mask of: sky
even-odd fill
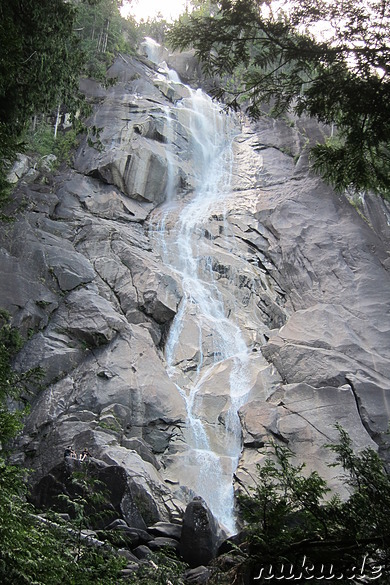
[[[184,12],[186,4],[186,0],[132,0],[131,3],[124,2],[124,6],[121,10],[122,16],[126,16],[130,13],[138,22],[142,19],[146,20],[155,17],[157,13],[161,13],[164,19],[168,21],[175,20],[180,14]]]

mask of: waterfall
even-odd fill
[[[161,49],[161,45],[156,42],[155,40],[150,37],[145,37],[141,45],[144,48],[147,55],[148,59],[154,63],[158,64],[160,59],[159,60]]]
[[[195,188],[188,201],[179,201],[175,193],[175,181],[172,176],[171,155],[167,153],[168,175],[165,204],[160,211],[160,219],[156,229],[156,244],[164,263],[176,274],[182,285],[183,296],[165,344],[165,357],[168,373],[185,401],[187,412],[187,422],[184,434],[186,445],[181,461],[185,469],[185,483],[194,493],[204,498],[214,515],[229,533],[235,532],[233,477],[241,452],[241,427],[237,411],[245,403],[249,390],[249,353],[239,326],[225,308],[218,281],[214,276],[206,234],[206,229],[212,214],[225,217],[225,200],[230,191],[231,170],[233,162],[232,143],[237,132],[232,117],[223,112],[220,106],[202,91],[189,89],[189,97],[181,99],[165,113],[167,134],[171,135],[173,123],[185,120],[190,138],[187,152],[180,154],[192,161],[195,178]],[[210,424],[198,412],[204,398],[203,392],[215,372],[223,364],[229,370],[225,410],[215,424]],[[192,361],[196,361],[196,371],[186,372],[185,361],[181,355],[185,342],[182,337],[189,322],[195,334],[191,341],[196,348]],[[229,228],[225,218],[224,229],[228,232]],[[176,198],[176,206],[171,204]]]

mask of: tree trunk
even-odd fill
[[[60,104],[59,102],[57,109],[56,119],[55,123],[54,132],[54,137],[56,140],[57,136],[57,132],[59,123],[60,115]]]

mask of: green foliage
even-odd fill
[[[36,154],[42,157],[51,154],[57,155],[57,164],[65,161],[68,165],[71,161],[71,154],[74,148],[76,148],[79,142],[79,135],[83,128],[78,120],[74,120],[72,127],[64,131],[59,131],[55,138],[53,128],[49,123],[45,122],[40,123],[35,131],[31,130],[25,133],[25,137],[24,141],[25,145],[24,150],[29,153]]]
[[[28,392],[31,385],[37,385],[42,374],[42,370],[38,367],[27,372],[16,372],[12,366],[12,361],[14,357],[21,348],[23,344],[23,340],[15,328],[11,327],[8,314],[5,310],[0,310],[0,454],[2,449],[6,450],[9,442],[22,429],[22,420],[25,413],[25,408],[10,410],[9,400],[17,401],[23,392]]]
[[[370,189],[386,197],[390,192],[390,85],[388,65],[390,58],[390,15],[384,2],[377,0],[347,0],[341,3],[325,1],[297,0],[285,3],[285,10],[278,10],[267,2],[255,0],[220,0],[218,13],[209,15],[196,10],[192,15],[183,17],[167,36],[175,48],[194,47],[208,76],[220,76],[216,81],[215,96],[226,101],[233,108],[245,107],[250,115],[255,118],[261,115],[266,104],[271,105],[271,115],[280,115],[290,109],[299,115],[307,114],[326,124],[335,124],[338,142],[320,145],[312,150],[313,167],[338,190],[353,189],[357,191]],[[326,37],[319,36],[318,27],[329,30]]]
[[[88,145],[92,148],[94,148],[100,152],[104,149],[103,143],[101,142],[100,138],[100,134],[103,129],[102,127],[96,127],[94,124],[93,126],[89,126],[87,130],[87,141]]]
[[[84,99],[79,90],[80,75],[90,75],[107,84],[106,71],[118,51],[133,52],[138,39],[135,21],[122,19],[119,10],[120,0],[42,0],[35,2],[28,0],[14,0],[0,3],[0,41],[2,48],[0,59],[0,203],[5,202],[11,190],[5,178],[17,154],[25,148],[23,141],[24,134],[30,131],[31,120],[34,114],[50,114],[60,103],[70,114],[75,115],[82,107]],[[67,159],[71,143],[75,143],[75,136],[68,132],[55,144],[61,159]],[[50,143],[46,129],[42,128],[36,138],[39,147],[48,154],[48,150],[57,154],[53,148],[49,148]]]
[[[79,76],[83,66],[83,57],[79,47],[79,41],[73,31],[75,8],[72,3],[59,0],[43,0],[39,2],[28,0],[14,0],[10,2],[2,2],[0,6],[0,41],[3,48],[0,59],[0,175],[5,175],[17,152],[22,151],[21,135],[29,125],[31,118],[35,112],[49,112],[61,101],[70,112],[77,109],[81,96],[78,88]]]
[[[103,83],[107,83],[106,71],[112,63],[115,55],[119,52],[134,54],[135,48],[140,40],[140,36],[135,21],[130,18],[126,20],[122,18],[119,9],[122,2],[117,0],[99,0],[93,4],[83,3],[79,4],[75,21],[75,29],[80,41],[80,45],[85,57],[86,65],[84,74],[94,78]]]
[[[336,455],[336,465],[342,467],[344,484],[351,492],[348,499],[343,500],[337,495],[329,496],[330,491],[325,480],[315,472],[306,474],[304,465],[294,465],[294,453],[286,447],[271,443],[263,463],[259,465],[256,487],[238,496],[242,518],[246,525],[246,542],[235,550],[237,562],[233,569],[229,570],[229,579],[246,579],[248,575],[258,583],[270,582],[270,571],[279,576],[284,564],[285,578],[293,566],[295,574],[294,582],[304,583],[313,573],[302,571],[299,579],[299,568],[305,567],[308,572],[314,566],[314,572],[320,578],[321,566],[324,566],[322,579],[331,573],[338,575],[337,582],[348,583],[352,573],[364,565],[364,572],[369,575],[380,574],[385,578],[390,576],[390,530],[388,520],[390,512],[390,479],[383,462],[374,450],[367,448],[358,454],[354,453],[349,436],[341,427],[337,426],[340,434],[340,442],[328,446]]]
[[[75,561],[78,562],[85,551],[84,550],[82,539],[82,530],[94,528],[101,521],[109,516],[111,512],[111,508],[106,491],[105,484],[92,476],[89,472],[88,460],[83,465],[83,470],[73,472],[71,482],[71,493],[65,493],[58,496],[59,500],[66,504],[68,511],[72,518],[72,523],[75,527],[75,533],[77,536],[77,546],[75,550]]]
[[[39,155],[44,156],[54,153],[54,149],[56,141],[54,137],[54,132],[52,126],[46,122],[41,122],[35,131],[30,130],[26,135],[25,142],[25,149],[28,153],[30,151]]]
[[[62,494],[58,497],[69,505],[69,511],[78,528],[92,528],[105,517],[110,515],[110,507],[106,487],[104,483],[93,476],[89,469],[88,459],[86,459],[81,470],[73,472],[71,478],[72,492],[69,494]]]
[[[336,464],[342,467],[345,472],[344,481],[351,491],[351,495],[347,502],[341,506],[342,517],[346,525],[347,534],[358,541],[360,539],[373,540],[373,547],[368,543],[370,556],[376,554],[375,548],[380,542],[386,545],[386,550],[382,551],[381,561],[386,563],[387,569],[390,569],[390,527],[388,522],[390,511],[390,478],[385,464],[376,452],[369,448],[364,449],[361,453],[357,454],[353,451],[351,439],[343,428],[337,425],[340,435],[340,443],[328,446],[336,455]]]
[[[78,76],[82,63],[77,39],[73,33],[74,6],[61,0],[44,0],[38,3],[27,0],[16,0],[1,4],[0,32],[3,49],[0,64],[0,119],[5,129],[19,135],[29,117],[36,111],[49,111],[52,106],[57,103],[60,95],[64,103],[73,104],[78,92]]]
[[[201,15],[206,15],[208,16],[217,14],[219,10],[219,4],[218,0],[191,0],[192,10],[192,15],[196,12]]]
[[[78,40],[73,31],[75,9],[72,3],[66,3],[61,0],[44,0],[38,3],[27,0],[15,0],[12,2],[2,3],[0,10],[0,38],[4,50],[0,62],[0,157],[7,156],[7,147],[13,150],[15,143],[9,144],[11,136],[19,136],[32,115],[36,111],[47,112],[60,100],[72,110],[79,96],[78,81],[83,62]]]
[[[256,489],[256,503],[254,507],[252,497],[244,494],[240,497],[241,508],[243,519],[249,523],[250,528],[248,532],[253,535],[254,540],[260,542],[264,548],[262,552],[263,558],[272,558],[276,547],[287,545],[315,533],[322,527],[323,519],[323,511],[320,506],[325,495],[329,491],[325,482],[315,471],[307,477],[301,474],[305,465],[294,466],[291,461],[293,454],[288,448],[272,443],[276,461],[268,457],[263,465],[258,465],[258,483]],[[285,525],[293,519],[296,514],[298,519],[297,523],[292,522],[292,526],[288,533],[284,532]]]
[[[65,162],[70,165],[72,158],[72,153],[79,143],[80,130],[78,124],[74,124],[73,127],[63,132],[58,133],[54,147],[53,152],[57,157],[60,162]]]
[[[35,511],[25,500],[26,485],[21,470],[8,464],[0,457],[0,580],[3,585],[59,585],[65,583],[71,585],[106,585],[114,583],[119,585],[122,581],[120,577],[120,571],[126,563],[109,550],[98,549],[80,542],[79,535],[68,524],[49,521],[37,517]]]

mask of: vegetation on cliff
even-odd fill
[[[75,5],[57,0],[46,0],[42,2],[32,2],[25,0],[17,0],[0,4],[0,35],[2,50],[0,63],[0,188],[6,188],[5,174],[10,162],[22,148],[22,134],[35,113],[48,112],[60,102],[65,103],[70,110],[77,108],[79,75],[83,65],[82,54],[79,49],[79,40],[73,29],[75,14]]]
[[[74,144],[76,134],[83,128],[79,120],[88,113],[88,107],[79,89],[80,76],[92,77],[102,83],[108,83],[106,73],[118,52],[133,53],[145,28],[139,29],[134,20],[122,18],[120,12],[121,0],[45,0],[37,3],[27,0],[0,3],[0,38],[2,49],[0,60],[0,202],[6,200],[10,190],[6,178],[7,172],[18,153],[27,149],[42,148],[42,139],[62,160],[66,160],[68,152],[62,152]],[[62,140],[57,131],[60,119],[65,113],[73,124],[72,137]],[[49,119],[52,124],[51,132],[47,131]]]
[[[220,77],[220,84],[216,85],[214,93],[235,109],[244,106],[249,114],[255,118],[263,114],[265,104],[270,104],[272,115],[280,115],[287,111],[300,115],[304,113],[332,127],[332,133],[326,143],[314,146],[311,151],[312,167],[337,189],[358,191],[370,189],[385,197],[390,197],[390,84],[388,63],[390,58],[390,13],[388,2],[381,0],[348,0],[341,2],[297,0],[274,3],[260,0],[222,0],[218,2],[202,2],[203,10],[182,17],[169,35],[169,39],[175,48],[194,47],[207,75]]]
[[[386,467],[376,451],[367,447],[357,454],[353,451],[351,439],[343,429],[338,426],[340,441],[327,447],[336,454],[334,466],[343,470],[342,479],[348,495],[342,499],[338,494],[332,494],[325,480],[315,472],[306,473],[304,464],[295,465],[294,454],[288,447],[272,442],[266,450],[266,458],[258,467],[257,487],[242,492],[239,498],[241,514],[246,526],[244,543],[237,547],[233,553],[237,560],[236,564],[227,571],[228,582],[245,582],[248,577],[258,584],[283,580],[293,580],[297,583],[326,580],[339,583],[358,582],[362,579],[384,582],[390,576],[390,532],[388,519],[390,512],[390,478]]]
[[[237,582],[235,578],[265,580],[273,570],[281,571],[282,564],[295,570],[302,566],[303,560],[320,572],[323,564],[338,575],[342,572],[348,582],[352,568],[363,569],[370,576],[389,577],[389,535],[387,523],[390,504],[388,473],[376,453],[368,449],[357,455],[353,453],[349,439],[340,429],[341,443],[332,447],[340,464],[346,471],[345,483],[351,495],[345,502],[335,497],[327,499],[329,493],[325,481],[316,474],[305,475],[303,467],[292,465],[292,452],[274,444],[272,457],[259,467],[259,481],[254,491],[241,496],[241,508],[245,527],[245,544],[238,547],[233,566],[225,575],[216,575],[228,583]],[[69,502],[76,510],[77,526],[65,524],[45,522],[27,502],[26,471],[18,467],[10,455],[12,441],[22,427],[24,411],[23,398],[39,372],[17,373],[12,367],[12,359],[21,346],[22,341],[3,314],[0,330],[0,575],[2,583],[42,584],[71,583],[119,584],[121,580],[120,569],[123,563],[115,555],[84,546],[79,538],[81,527],[90,527],[85,512],[86,497],[94,496],[99,488],[86,485],[78,499]],[[78,4],[86,9],[85,28],[82,19],[77,25],[80,42],[93,43],[91,50],[95,59],[89,61],[89,73],[99,76],[106,66],[110,43],[108,32],[115,29],[108,17],[94,19],[87,5]],[[177,576],[177,563],[173,560],[172,566],[163,567],[159,573],[153,565],[144,566],[144,574],[132,577],[134,583],[182,582],[181,576]],[[23,117],[21,112],[14,120],[16,133],[11,136],[16,145],[18,126]],[[56,93],[51,102],[43,103],[38,107],[57,107],[59,98]],[[24,57],[32,62],[34,50]],[[31,104],[26,122],[36,106]],[[4,146],[12,149],[12,143],[7,144],[5,131]]]
[[[93,547],[80,544],[78,525],[64,523],[45,521],[27,501],[27,480],[28,471],[13,463],[11,455],[12,443],[23,427],[23,417],[27,410],[22,406],[21,399],[33,384],[38,384],[40,370],[32,370],[25,373],[17,373],[12,366],[12,359],[24,343],[16,329],[11,327],[6,313],[1,311],[0,344],[0,580],[3,585],[52,585],[65,583],[75,585],[120,583],[120,571],[124,560],[106,550],[102,551]]]

